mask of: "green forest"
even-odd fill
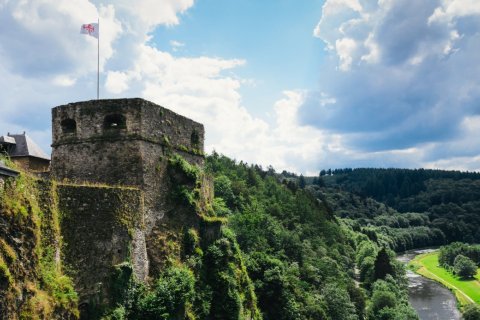
[[[373,229],[391,237],[391,248],[397,251],[428,246],[434,246],[457,241],[469,243],[480,243],[480,231],[478,227],[480,223],[480,174],[475,172],[448,171],[419,169],[414,170],[402,169],[336,169],[338,170],[321,171],[318,177],[312,177],[306,180],[309,186],[321,196],[328,198],[339,211],[342,218],[349,218],[356,220],[354,224],[366,231]],[[405,233],[405,228],[409,228],[410,236]]]
[[[339,219],[328,202],[320,200],[309,188],[300,188],[297,181],[286,182],[272,167],[265,170],[258,166],[244,164],[215,153],[207,158],[206,170],[215,176],[215,202],[220,209],[216,211],[228,218],[228,225],[235,234],[239,245],[243,253],[248,273],[254,286],[263,319],[418,319],[407,300],[404,267],[394,259],[395,254],[385,243],[371,238],[347,220]]]

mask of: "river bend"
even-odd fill
[[[418,314],[421,320],[461,320],[461,315],[456,306],[457,306],[455,297],[452,292],[451,292],[440,284],[417,274],[409,270],[407,270],[409,297],[409,301]],[[416,255],[428,252],[427,250],[412,250],[398,256],[397,259],[402,262],[407,263],[415,257]]]

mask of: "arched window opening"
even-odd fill
[[[111,114],[104,117],[104,129],[126,129],[126,117],[120,114]]]
[[[71,133],[75,133],[76,131],[76,121],[72,119],[65,119],[61,121],[61,125],[62,131],[64,134]]]
[[[199,145],[200,141],[200,137],[197,131],[195,130],[194,130],[191,135],[191,142],[192,146],[196,146],[195,147]]]

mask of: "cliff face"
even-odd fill
[[[37,181],[25,174],[14,180],[7,181],[4,189],[0,193],[0,319],[78,319],[77,297],[70,278],[64,275],[60,255],[61,239],[59,227],[59,218],[56,203],[56,198],[52,193],[53,184]]]

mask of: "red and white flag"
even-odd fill
[[[87,24],[83,24],[81,27],[81,29],[80,33],[83,34],[87,34],[94,37],[98,39],[99,37],[99,24],[97,23],[91,23]]]

